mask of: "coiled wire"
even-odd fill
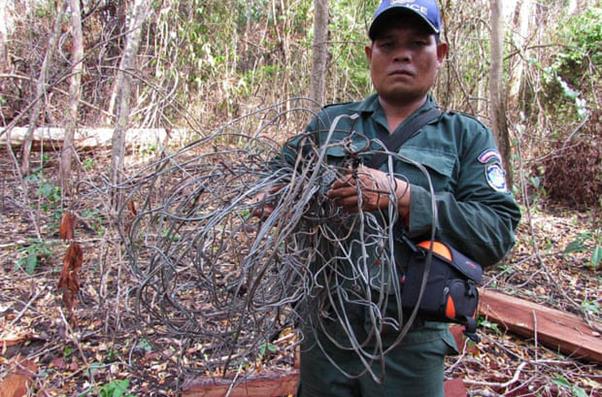
[[[384,355],[402,341],[417,312],[403,313],[399,283],[399,270],[395,263],[395,247],[399,242],[397,202],[393,186],[388,194],[390,204],[386,211],[346,213],[327,199],[326,194],[332,181],[355,173],[359,157],[378,153],[369,144],[354,152],[350,139],[334,140],[340,119],[334,120],[325,138],[317,140],[312,130],[296,136],[294,161],[282,155],[281,146],[269,138],[271,130],[280,128],[294,119],[316,117],[300,99],[293,103],[282,104],[255,112],[149,164],[122,186],[129,196],[118,217],[131,270],[137,281],[136,308],[142,325],[160,333],[202,344],[201,358],[195,367],[209,372],[221,367],[222,372],[256,360],[259,346],[274,340],[285,328],[302,330],[300,339],[308,337],[316,343],[339,370],[351,378],[368,373],[378,382],[381,377],[373,370],[375,362],[381,364],[380,374],[384,374]],[[339,349],[353,351],[365,369],[359,373],[348,372],[323,348],[320,334]],[[393,159],[412,163],[424,173],[434,194],[427,170],[421,165],[396,153],[389,153],[388,170],[390,177],[404,178],[393,173]],[[327,149],[337,147],[346,151],[348,161],[335,166],[327,161]],[[349,308],[361,308],[365,314],[364,330],[359,334],[350,317]],[[385,344],[380,336],[384,326],[397,330],[394,342]],[[264,219],[255,216],[267,205],[274,207],[272,213]],[[337,324],[343,336],[331,333],[333,323]],[[437,224],[436,207],[433,201],[433,225]],[[422,287],[424,291],[429,270],[427,265]],[[344,131],[348,137],[362,135],[352,131]],[[374,271],[374,258],[379,260],[378,271]],[[358,198],[363,196],[358,183]]]

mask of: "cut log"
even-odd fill
[[[479,312],[489,320],[501,324],[513,333],[529,338],[534,338],[536,334],[539,343],[553,349],[575,358],[580,358],[602,363],[602,339],[599,333],[588,326],[580,317],[553,309],[528,301],[490,290],[480,290],[480,303]]]
[[[282,396],[295,395],[297,390],[299,374],[298,369],[287,373],[264,373],[252,376],[239,382],[228,396],[233,397],[278,397]],[[221,397],[225,396],[230,388],[232,381],[227,379],[202,377],[191,380],[183,385],[182,397]]]
[[[202,377],[190,380],[184,383],[181,397],[222,397],[226,395],[233,397],[279,397],[292,395],[296,395],[299,378],[299,370],[292,370],[291,372],[283,373],[265,373],[253,376],[243,380],[233,388],[229,394],[228,394],[232,381],[227,379]],[[445,397],[466,397],[467,393],[463,383],[461,379],[454,379],[445,382]]]

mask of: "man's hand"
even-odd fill
[[[357,178],[352,175],[348,175],[335,181],[327,194],[329,198],[333,199],[340,206],[349,212],[358,212],[360,209],[357,185],[359,184],[361,195],[361,209],[365,211],[372,211],[380,209],[386,209],[389,205],[391,193],[396,195],[398,210],[402,218],[406,219],[409,212],[410,198],[410,186],[407,182],[393,177],[381,171],[366,167],[360,166],[357,171]]]

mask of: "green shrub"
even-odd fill
[[[592,7],[582,14],[577,16],[570,17],[566,22],[560,24],[559,40],[566,45],[556,56],[553,68],[562,76],[574,85],[578,85],[580,80],[583,76],[583,72],[589,70],[590,64],[596,68],[602,67],[602,7]]]
[[[21,269],[30,275],[34,273],[41,261],[51,256],[52,252],[45,242],[40,240],[36,240],[27,246],[20,249],[19,252],[19,257],[15,264],[15,270]]]
[[[128,392],[129,386],[129,380],[114,380],[102,386],[99,391],[99,397],[133,397],[133,394]]]

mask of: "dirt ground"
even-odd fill
[[[152,396],[175,396],[185,380],[196,375],[189,369],[195,361],[202,364],[203,357],[193,343],[184,344],[177,336],[167,337],[144,328],[136,312],[133,278],[121,253],[121,239],[111,226],[107,206],[107,188],[102,175],[108,169],[109,153],[99,150],[82,154],[82,172],[78,174],[77,200],[63,203],[53,181],[57,168],[57,153],[35,153],[34,174],[22,181],[16,176],[10,154],[4,148],[0,154],[0,387],[20,373],[30,389],[30,396],[115,396],[119,395]],[[523,220],[518,233],[518,243],[509,257],[487,273],[486,287],[579,315],[593,323],[601,321],[602,288],[600,267],[591,266],[592,250],[602,237],[593,212],[580,212],[550,205],[543,196],[533,198],[530,209],[523,206]],[[602,367],[598,364],[572,359],[541,345],[537,340],[518,338],[499,325],[481,318],[480,325],[481,343],[464,345],[461,355],[447,358],[447,378],[463,378],[471,396],[602,396]],[[57,286],[67,244],[59,239],[58,226],[63,206],[77,214],[76,237],[83,249],[84,261],[80,276],[81,285],[72,319],[63,303],[63,297]],[[295,338],[286,338],[271,354],[259,354],[249,371],[290,368],[295,360],[290,344]],[[133,153],[138,161],[140,153]]]

